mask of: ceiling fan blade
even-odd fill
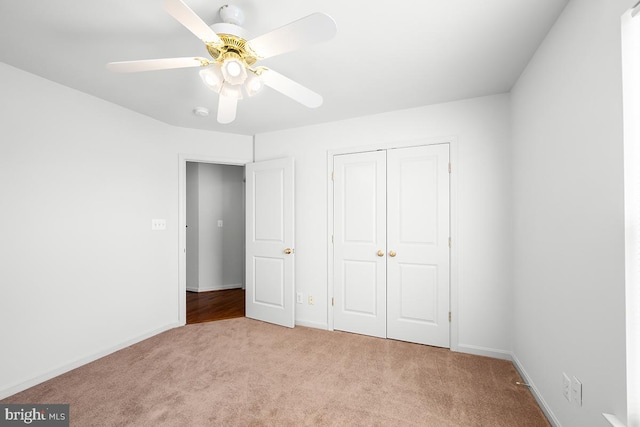
[[[310,108],[316,108],[323,104],[323,100],[322,96],[316,93],[294,81],[270,69],[263,68],[260,74],[264,84],[276,90],[302,104]]]
[[[250,40],[249,45],[262,59],[299,49],[311,44],[328,40],[335,36],[337,29],[335,21],[329,15],[322,13],[314,13],[284,26]]]
[[[216,44],[223,43],[216,33],[190,8],[181,0],[165,0],[163,6],[165,10],[190,31],[204,42]]]
[[[226,96],[220,93],[218,106],[217,121],[222,124],[227,124],[232,122],[236,119],[237,103],[238,99],[234,97]]]
[[[122,73],[159,70],[205,66],[211,62],[206,59],[198,57],[185,57],[181,58],[172,58],[145,60],[128,61],[118,62],[112,62],[107,64],[107,69],[114,72],[124,72]]]

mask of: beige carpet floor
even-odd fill
[[[306,425],[455,426],[520,427],[549,425],[528,389],[514,383],[521,380],[512,364],[507,361],[456,353],[443,349],[340,332],[332,332],[302,327],[288,329],[244,318],[190,325],[168,331],[5,399],[0,403],[69,403],[71,426],[195,426]]]

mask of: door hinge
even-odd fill
[[[331,174],[331,179],[333,182],[334,178],[334,171],[332,171]]]
[[[452,165],[450,161],[448,164],[448,172],[451,173],[452,171]]]
[[[449,323],[450,321],[451,323],[452,316],[450,311],[448,314]]]
[[[331,305],[334,306],[335,304],[335,300],[333,296],[331,300]]]
[[[451,238],[450,236],[448,239],[448,247],[451,248],[452,243]]]
[[[331,238],[331,242],[333,245],[334,241],[334,235],[332,235]]]

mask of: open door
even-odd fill
[[[289,327],[294,327],[294,197],[294,158],[286,158],[248,164],[246,166],[246,317]]]

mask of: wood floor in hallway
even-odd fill
[[[187,324],[199,323],[227,319],[241,317],[245,317],[245,291],[242,289],[230,289],[204,292],[186,292],[187,318]]]

